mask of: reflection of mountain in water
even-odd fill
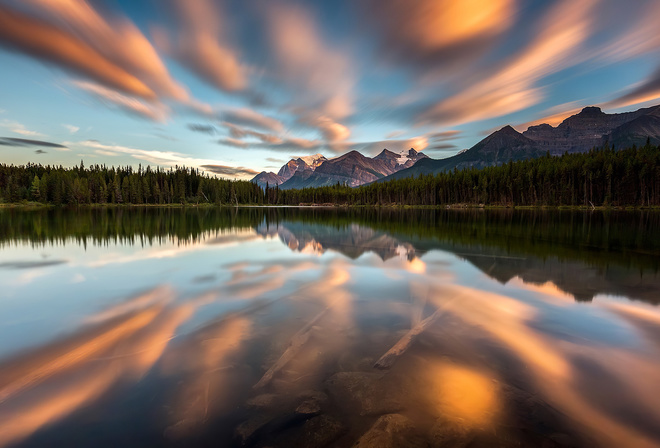
[[[327,250],[333,250],[353,259],[369,252],[376,253],[383,261],[404,254],[409,261],[418,256],[422,258],[425,253],[432,250],[440,250],[453,253],[469,262],[492,278],[502,283],[506,283],[517,277],[528,283],[538,285],[550,282],[567,293],[573,295],[576,301],[591,301],[597,294],[619,295],[656,304],[660,303],[660,275],[657,271],[646,269],[635,269],[615,264],[597,268],[579,260],[567,260],[552,256],[543,258],[523,252],[512,252],[482,244],[457,244],[435,239],[413,238],[409,241],[362,225],[352,224],[338,227],[289,221],[269,225],[263,224],[257,227],[257,232],[262,235],[277,236],[293,251],[323,254]]]
[[[32,211],[0,210],[0,247],[17,244],[44,245],[154,245],[173,241],[179,244],[195,244],[221,237],[227,239],[235,238],[237,230],[277,236],[292,250],[321,253],[333,249],[353,259],[371,251],[386,260],[396,256],[421,257],[429,250],[441,250],[454,253],[502,283],[518,277],[529,283],[552,282],[579,300],[590,300],[597,294],[621,295],[660,305],[660,212],[498,210],[406,210],[383,208],[340,209],[336,208],[132,208],[87,208],[78,210],[48,209]],[[12,262],[5,269],[19,265]]]
[[[384,261],[398,256],[405,255],[407,259],[412,260],[416,256],[414,247],[407,243],[403,243],[388,234],[362,225],[352,224],[339,227],[335,227],[317,224],[308,224],[293,222],[288,222],[275,225],[262,224],[257,227],[257,233],[262,235],[277,236],[293,251],[321,254],[328,250],[333,250],[353,259],[358,258],[364,254],[370,252],[375,253]]]

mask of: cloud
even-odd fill
[[[35,150],[35,154],[39,154],[38,155],[42,154],[46,154],[47,152],[43,150],[39,149],[37,150]]]
[[[192,131],[211,135],[215,134],[216,130],[216,129],[213,125],[201,124],[191,123],[186,126]]]
[[[347,149],[356,150],[372,156],[380,153],[384,148],[394,152],[399,152],[412,148],[419,152],[424,150],[430,145],[426,136],[419,136],[410,139],[388,140],[370,142],[354,143],[350,143]]]
[[[329,142],[345,141],[350,135],[350,130],[345,126],[337,122],[326,116],[315,116],[317,117],[301,118],[301,121],[306,123],[319,129],[320,132],[324,139]]]
[[[248,147],[248,143],[239,139],[229,137],[227,138],[221,139],[217,142],[222,145],[240,148],[246,148]]]
[[[264,160],[266,160],[273,163],[285,163],[285,160],[271,157],[269,157]]]
[[[222,165],[202,165],[201,167],[206,171],[221,175],[225,175],[234,177],[239,176],[245,176],[249,175],[253,176],[259,173],[254,170],[248,168],[240,167],[234,167]]]
[[[8,129],[12,132],[17,134],[36,137],[40,136],[44,136],[44,134],[31,130],[27,129],[24,125],[18,122],[4,119],[1,123],[0,121],[0,126]]]
[[[660,98],[660,66],[653,73],[640,83],[637,84],[630,87],[626,93],[613,100],[606,103],[603,107],[614,108],[624,107],[656,100]]]
[[[521,132],[532,126],[535,126],[541,124],[548,124],[554,127],[561,123],[567,118],[580,112],[582,108],[580,105],[583,100],[579,100],[560,104],[547,109],[543,113],[544,117],[515,126],[515,128],[521,130]]]
[[[449,130],[445,131],[430,133],[426,135],[428,139],[436,142],[453,140],[459,138],[463,131],[455,130]]]
[[[70,134],[74,134],[78,132],[80,129],[79,127],[67,124],[63,124],[62,126],[66,128],[69,132]]]
[[[289,87],[291,94],[289,110],[299,117],[298,123],[318,129],[323,137],[328,141],[337,141],[346,139],[350,134],[349,128],[339,122],[353,113],[353,91],[355,80],[352,63],[348,55],[349,50],[332,48],[323,41],[313,16],[308,10],[299,5],[281,4],[274,6],[264,8],[267,31],[272,48],[273,66],[273,74],[278,81]]]
[[[92,149],[98,154],[106,156],[115,156],[125,154],[139,160],[143,160],[156,165],[163,166],[176,166],[199,167],[203,165],[216,165],[219,161],[195,158],[181,153],[170,151],[147,150],[117,145],[109,145],[101,143],[95,140],[88,140],[69,144]]]
[[[62,150],[68,150],[67,146],[56,143],[44,141],[19,138],[4,137],[0,137],[0,145],[7,146],[25,147],[34,146],[38,146],[45,147],[54,148]]]
[[[512,0],[420,0],[413,2],[402,0],[361,0],[365,22],[375,29],[380,38],[380,45],[382,52],[388,58],[407,63],[417,67],[442,66],[446,68],[458,63],[472,60],[483,53],[507,30],[511,27],[516,12],[516,2]]]
[[[262,149],[289,153],[296,150],[304,150],[306,151],[317,150],[323,146],[323,142],[316,140],[310,140],[301,138],[287,137],[275,137],[274,141],[263,140],[255,142],[242,140],[238,138],[228,137],[218,141],[219,144],[245,149]],[[258,133],[250,132],[250,134],[260,134]],[[266,137],[272,137],[263,134]]]
[[[110,107],[116,107],[130,114],[158,122],[162,122],[166,121],[168,115],[169,109],[166,105],[158,102],[146,103],[137,98],[128,96],[98,84],[86,81],[71,81],[74,86],[91,94],[104,104]]]
[[[172,15],[176,17],[177,23],[176,32],[172,35],[162,28],[155,29],[153,34],[158,45],[210,84],[224,91],[238,91],[243,90],[248,86],[247,69],[241,64],[236,50],[230,47],[224,40],[222,30],[227,28],[221,19],[224,15],[219,9],[218,4],[208,0],[174,0],[169,3]]]
[[[506,115],[529,107],[539,102],[543,97],[543,90],[535,84],[544,77],[580,62],[576,56],[582,45],[589,36],[592,25],[593,9],[598,1],[592,0],[577,2],[569,0],[562,0],[551,8],[543,17],[538,27],[540,31],[523,50],[508,59],[497,70],[485,70],[484,73],[493,73],[487,77],[474,81],[454,95],[439,102],[428,108],[416,117],[418,124],[458,124]]]
[[[427,148],[427,151],[446,151],[455,150],[459,148],[455,145],[451,144],[437,144]]]
[[[146,98],[154,98],[156,93],[142,81],[122,67],[110,61],[95,49],[69,32],[60,29],[44,21],[35,19],[4,7],[0,7],[0,42],[7,46],[24,52],[34,57],[54,63],[63,68],[85,75],[102,83],[132,94]]]
[[[222,111],[219,114],[219,118],[223,121],[236,125],[249,127],[269,131],[280,132],[284,129],[284,125],[279,120],[264,115],[251,109],[245,108],[239,108]]]
[[[399,137],[407,132],[403,130],[394,130],[396,131],[392,131],[385,135],[386,139],[391,139]]]

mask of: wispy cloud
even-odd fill
[[[213,2],[209,0],[172,0],[164,3],[169,7],[171,13],[176,19],[177,25],[171,34],[163,28],[156,28],[153,33],[157,44],[210,84],[222,90],[229,91],[239,91],[244,89],[248,86],[247,69],[239,60],[238,52],[227,43],[223,31],[227,28],[223,20],[224,15],[217,2]]]
[[[62,126],[68,130],[70,134],[74,134],[78,132],[80,129],[80,127],[68,124],[63,124]]]
[[[251,175],[253,176],[259,173],[252,169],[247,168],[239,166],[235,167],[223,165],[202,165],[201,167],[206,171],[221,175],[234,177]]]
[[[186,126],[192,131],[212,135],[216,133],[216,129],[214,125],[203,124],[191,123]]]
[[[0,145],[4,146],[27,147],[34,146],[47,147],[67,151],[68,147],[61,144],[45,141],[28,139],[18,138],[4,137],[0,137]]]
[[[568,0],[561,0],[540,21],[537,34],[523,50],[506,60],[500,68],[488,74],[486,78],[479,79],[449,98],[443,99],[417,116],[419,123],[436,124],[458,124],[505,115],[527,108],[541,101],[544,95],[543,89],[537,85],[538,81],[551,74],[580,62],[576,56],[582,45],[590,35],[594,10],[597,0],[586,0],[579,2]]]
[[[128,96],[121,93],[98,84],[86,81],[71,81],[74,86],[91,94],[104,104],[112,108],[116,107],[124,111],[153,121],[160,122],[166,121],[170,109],[165,105],[159,102],[152,102],[148,103],[137,98]]]
[[[39,132],[33,130],[27,129],[25,125],[16,121],[8,120],[4,119],[0,124],[0,127],[6,128],[11,132],[22,135],[27,136],[37,137],[41,137],[46,136]]]

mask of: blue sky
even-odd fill
[[[608,112],[619,112],[660,103],[660,35],[657,31],[659,1],[575,0],[537,1],[507,0],[339,0],[333,1],[223,0],[106,1],[64,0],[0,0],[0,160],[5,163],[84,164],[192,166],[226,177],[249,178],[261,170],[276,171],[288,158],[318,153],[331,157],[354,149],[371,156],[386,148],[396,151],[413,147],[435,158],[445,158],[476,143],[491,131],[509,123],[522,132],[530,123],[548,122],[554,125],[587,105],[598,105]]]

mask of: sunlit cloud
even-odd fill
[[[584,106],[582,101],[574,101],[567,103],[563,103],[552,107],[544,111],[542,118],[531,121],[515,126],[515,128],[522,132],[532,126],[536,126],[542,124],[548,124],[555,127],[565,120],[567,118],[580,112]]]
[[[64,68],[84,75],[110,86],[141,97],[152,98],[156,96],[153,90],[142,81],[125,69],[109,60],[87,43],[67,31],[62,30],[48,23],[2,7],[0,11],[0,40],[6,45],[25,52],[37,58],[52,62]]]
[[[590,35],[592,25],[593,13],[597,0],[588,0],[578,3],[567,0],[561,0],[540,21],[537,35],[523,50],[504,61],[502,66],[486,77],[471,84],[454,95],[439,102],[426,110],[417,117],[419,123],[431,123],[458,124],[501,116],[525,109],[541,101],[544,97],[543,88],[537,85],[538,81],[551,74],[564,69],[579,62],[576,56],[584,43]]]
[[[111,107],[117,107],[127,112],[158,122],[164,122],[168,116],[169,108],[163,104],[157,102],[147,103],[134,97],[130,97],[123,94],[100,85],[85,81],[71,81],[74,86],[93,95],[103,103]]]
[[[45,135],[36,131],[32,130],[26,128],[26,126],[18,122],[10,120],[5,119],[0,122],[0,126],[9,130],[9,131],[20,135],[36,137],[44,137]]]
[[[383,1],[363,0],[363,9],[367,22],[371,22],[382,38],[381,49],[386,58],[394,58],[414,65],[450,67],[460,62],[467,62],[482,54],[488,48],[506,31],[511,27],[517,11],[516,2],[512,0],[472,0],[457,2],[449,0],[423,0],[412,3],[402,0],[387,0]]]
[[[349,128],[338,122],[353,113],[353,90],[355,81],[350,59],[347,54],[348,49],[341,50],[330,47],[321,38],[315,18],[309,11],[301,6],[280,4],[264,9],[267,14],[265,18],[275,60],[275,77],[289,87],[292,93],[290,110],[299,117],[298,121],[302,124],[317,128],[323,137],[329,141],[345,140],[350,134]]]
[[[236,177],[237,176],[253,176],[259,173],[252,169],[247,168],[238,166],[238,167],[227,166],[225,165],[204,165],[200,166],[206,171],[224,176]]]
[[[223,30],[227,29],[223,21],[224,14],[220,10],[218,3],[210,0],[172,0],[165,5],[171,8],[171,14],[176,17],[177,26],[171,35],[163,28],[154,28],[154,37],[159,46],[169,53],[211,85],[225,91],[237,91],[245,89],[248,84],[247,69],[240,61],[236,50],[230,47],[223,37]]]
[[[282,122],[276,119],[262,114],[254,110],[246,108],[241,108],[222,111],[219,114],[220,120],[236,125],[249,127],[267,131],[278,132],[282,131],[285,128]]]

